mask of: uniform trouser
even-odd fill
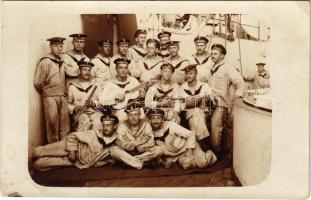
[[[203,110],[196,108],[192,109],[191,109],[186,112],[186,117],[189,121],[190,130],[191,130],[195,133],[197,141],[198,140],[202,140],[210,135],[206,125],[205,114],[203,111]]]
[[[69,166],[73,165],[73,163],[69,161],[68,156],[69,152],[65,150],[66,146],[66,144],[67,138],[62,140],[54,143],[48,144],[44,146],[40,146],[36,147],[33,154],[34,158],[39,158],[33,163],[33,167],[37,170],[44,171],[42,170],[47,170],[54,167]]]
[[[42,99],[45,117],[46,130],[47,136],[47,142],[50,143],[56,142],[62,139],[69,134],[70,128],[70,122],[68,108],[67,101],[65,97],[66,96],[56,96],[54,97],[43,97]]]
[[[75,131],[86,131],[90,129],[97,130],[98,130],[102,129],[102,125],[100,119],[103,114],[100,112],[94,112],[92,113],[84,113],[80,114],[77,120],[77,130]]]
[[[112,146],[110,150],[110,156],[115,159],[121,161],[130,166],[137,169],[141,169],[143,166],[143,161],[140,160],[136,158],[128,153],[123,149],[117,146]]]
[[[213,148],[215,151],[219,151],[221,150],[221,146],[223,126],[223,119],[226,114],[227,108],[223,107],[216,107],[216,108],[213,112],[211,120],[211,144]]]
[[[185,169],[194,168],[196,167],[201,168],[207,167],[211,165],[217,161],[217,158],[214,153],[210,150],[209,150],[206,152],[203,151],[197,142],[196,141],[196,145],[194,149],[189,149],[181,155],[180,155],[178,159],[178,163]]]

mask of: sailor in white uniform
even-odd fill
[[[146,38],[147,32],[146,30],[139,29],[134,33],[135,44],[128,48],[129,57],[136,63],[137,63],[141,60],[147,55],[147,51],[145,47]]]

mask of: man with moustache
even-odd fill
[[[129,57],[136,63],[137,63],[144,58],[147,54],[147,52],[144,46],[146,41],[147,31],[142,29],[138,29],[134,34],[135,44],[128,49]]]
[[[198,80],[205,82],[207,81],[207,75],[210,69],[213,65],[214,64],[211,60],[209,53],[207,51],[207,45],[209,41],[206,37],[202,36],[198,36],[196,37],[195,37],[194,41],[196,49],[196,54],[194,54],[189,58],[189,62],[192,64],[197,64],[197,71]]]
[[[211,59],[215,63],[208,74],[207,79],[210,86],[213,90],[213,98],[216,103],[216,107],[212,114],[211,123],[211,144],[217,156],[221,151],[222,132],[223,128],[223,117],[226,113],[229,107],[231,107],[232,102],[230,102],[229,87],[232,84],[235,88],[235,94],[232,99],[233,103],[237,99],[243,97],[244,86],[244,82],[242,77],[235,67],[234,67],[225,61],[226,50],[224,46],[220,44],[212,44]]]
[[[154,159],[156,155],[147,157],[149,159],[139,159],[139,155],[141,155],[149,151],[155,144],[152,129],[149,122],[145,119],[140,118],[142,110],[142,105],[134,100],[130,100],[125,111],[127,114],[127,120],[122,123],[118,126],[117,133],[117,138],[116,142],[117,146],[114,146],[111,150],[111,156],[116,159],[123,162],[128,165],[134,168],[139,169],[143,167],[144,162]]]
[[[111,78],[110,69],[110,60],[111,60],[110,56],[112,48],[112,41],[108,40],[101,40],[97,42],[99,50],[99,52],[91,61],[94,65],[94,66],[91,71],[91,74],[94,79],[100,84],[103,85],[103,82],[108,80]]]
[[[139,83],[137,79],[133,77],[129,76],[129,65],[131,62],[131,60],[124,58],[119,58],[114,61],[116,68],[116,77],[112,78],[111,80],[106,82],[101,93],[95,101],[96,107],[99,108],[102,106],[111,106],[115,115],[118,117],[120,122],[123,122],[128,117],[124,111],[125,108],[129,99],[135,99],[139,97],[140,92],[138,87]],[[134,88],[138,89],[134,91],[128,92]]]
[[[164,121],[164,111],[160,109],[151,110],[147,113],[152,129],[156,146],[151,148],[143,154],[134,157],[142,161],[158,158],[158,162],[166,168],[168,168],[177,161],[185,169],[194,168],[198,167],[203,168],[207,167],[213,164],[217,159],[214,153],[210,150],[204,152],[196,141],[195,136],[193,132],[181,126],[174,122],[170,121]]]
[[[32,166],[39,171],[43,171],[55,168],[56,167],[69,166],[73,165],[80,169],[88,168],[93,166],[96,167],[115,163],[115,160],[111,158],[110,153],[110,149],[115,145],[117,124],[118,124],[118,118],[112,114],[108,113],[104,113],[100,120],[102,128],[97,130],[93,130],[74,132],[70,133],[67,138],[61,141],[49,144],[44,146],[40,146],[36,147],[33,153],[33,158],[36,159]]]
[[[170,41],[171,33],[166,31],[161,31],[163,32],[158,33],[158,38],[160,42],[160,49],[158,55],[162,58],[168,58],[170,55],[169,48],[168,50],[169,46],[168,44]]]
[[[70,84],[72,80],[77,79],[79,75],[79,69],[78,62],[81,61],[90,61],[88,57],[84,54],[85,43],[85,39],[87,35],[79,33],[75,34],[72,34],[68,36],[73,38],[72,42],[73,46],[73,49],[64,53],[63,52],[62,59],[63,59],[65,64],[66,64],[66,89],[68,89],[69,85]]]
[[[189,60],[179,55],[179,41],[172,41],[170,42],[169,43],[169,49],[170,55],[166,61],[172,65],[175,71],[172,77],[172,81],[173,80],[179,84],[180,84],[184,83],[185,79],[185,75],[183,71],[181,70],[183,69],[187,66],[189,65]]]
[[[37,66],[34,79],[34,86],[41,96],[43,106],[45,123],[46,132],[47,138],[47,143],[50,143],[62,140],[64,138],[68,135],[70,127],[69,116],[68,109],[67,100],[65,96],[65,66],[60,56],[63,50],[63,42],[65,38],[58,37],[54,37],[46,40],[50,42],[50,53],[45,56],[46,57],[41,58]]]
[[[95,79],[91,79],[91,69],[94,65],[93,63],[84,61],[78,62],[80,73],[79,78],[72,81],[69,86],[68,91],[68,109],[73,119],[75,124],[74,129],[77,131],[86,131],[90,129],[97,129],[101,127],[100,119],[102,115],[101,111],[94,109],[93,104],[93,99],[95,99],[101,90],[101,86],[95,83]]]
[[[174,70],[173,66],[169,63],[163,63],[161,66],[161,77],[159,81],[158,81],[150,87],[149,88],[146,94],[145,100],[145,104],[146,108],[151,109],[160,108],[164,110],[165,112],[165,119],[167,120],[171,120],[179,123],[180,122],[179,113],[178,115],[179,109],[179,102],[180,101],[176,100],[179,96],[179,86],[176,82],[172,80],[172,76],[174,72]]]
[[[118,53],[112,57],[110,66],[110,70],[112,78],[116,77],[116,67],[115,60],[121,58],[125,58],[129,60],[130,60],[128,67],[130,76],[138,78],[139,76],[139,70],[136,63],[134,62],[132,58],[131,59],[128,52],[129,46],[129,40],[125,38],[122,38],[116,42],[117,44],[118,49]]]

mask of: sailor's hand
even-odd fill
[[[94,104],[93,100],[87,100],[85,104],[87,107],[93,107],[94,105]]]
[[[68,157],[71,162],[75,162],[76,158],[76,152],[74,151],[70,151]]]
[[[81,106],[76,106],[73,111],[74,113],[78,113],[82,111],[83,107]]]
[[[237,100],[243,98],[242,96],[234,95],[232,98],[232,103],[236,102]]]
[[[124,101],[125,97],[125,95],[123,94],[118,94],[115,96],[115,100],[120,102]]]

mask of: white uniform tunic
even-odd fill
[[[91,101],[92,100],[96,99],[99,94],[101,91],[101,86],[95,83],[95,80],[91,80],[90,82],[85,82],[88,84],[83,86],[82,82],[78,79],[71,82],[68,91],[68,109],[70,114],[73,115],[73,112],[76,106],[84,106],[84,105],[89,97]],[[92,124],[92,129],[101,128],[101,125],[100,118],[103,114],[98,110],[94,110],[93,108],[89,107],[90,108],[86,108],[84,112],[78,115],[79,116],[75,115],[73,117],[77,124],[77,131],[85,131],[90,129]],[[91,94],[94,89],[94,92],[91,98],[90,96]],[[96,90],[95,86],[97,86]]]
[[[158,56],[154,57],[156,58],[150,59],[149,59],[146,57],[139,61],[138,64],[139,69],[140,73],[140,81],[145,82],[143,81],[148,81],[151,79],[156,77],[160,75],[161,71],[161,69],[160,68],[164,61]]]
[[[180,86],[180,91],[179,93],[181,98],[186,98],[184,99],[188,100],[192,98],[196,99],[196,103],[195,107],[191,108],[186,108],[186,104],[184,103],[180,103],[181,107],[181,110],[185,110],[186,112],[186,117],[189,121],[190,129],[195,132],[197,139],[197,140],[201,140],[209,136],[210,135],[206,125],[206,123],[204,111],[208,111],[211,109],[211,105],[207,105],[205,99],[200,99],[204,97],[209,98],[207,97],[211,96],[212,91],[208,84],[205,83],[200,81],[197,81],[194,91],[191,90],[187,82],[186,82]]]
[[[173,74],[172,79],[173,80],[179,84],[180,84],[184,83],[185,79],[185,73],[181,70],[183,69],[189,65],[189,60],[183,57],[179,56],[178,57],[177,59],[172,59],[170,56],[166,61],[169,63],[173,66],[175,70]]]
[[[137,45],[132,45],[134,46],[129,47],[128,51],[129,57],[133,60],[134,60],[135,63],[137,63],[143,59],[147,54],[147,52],[145,48],[138,47]]]
[[[91,61],[94,65],[94,67],[92,67],[91,72],[92,77],[95,78],[95,79],[99,84],[103,84],[103,82],[108,80],[111,78],[110,69],[110,58],[108,57],[103,57],[101,54],[97,54]]]
[[[190,64],[197,64],[198,78],[200,81],[205,82],[207,81],[207,76],[210,70],[214,64],[211,59],[210,57],[211,56],[206,54],[204,57],[198,57],[197,54],[193,54],[189,59]]]
[[[126,120],[127,117],[125,112],[124,111],[125,108],[129,99],[136,99],[139,95],[139,89],[136,90],[125,94],[126,92],[138,87],[139,83],[137,79],[130,76],[128,76],[127,80],[123,82],[122,82],[115,78],[110,80],[110,81],[105,82],[101,93],[95,101],[96,106],[98,107],[107,105],[112,107],[115,111],[115,114],[121,122],[125,120]],[[125,100],[121,102],[117,102],[115,99],[118,94],[124,94],[125,96]]]

